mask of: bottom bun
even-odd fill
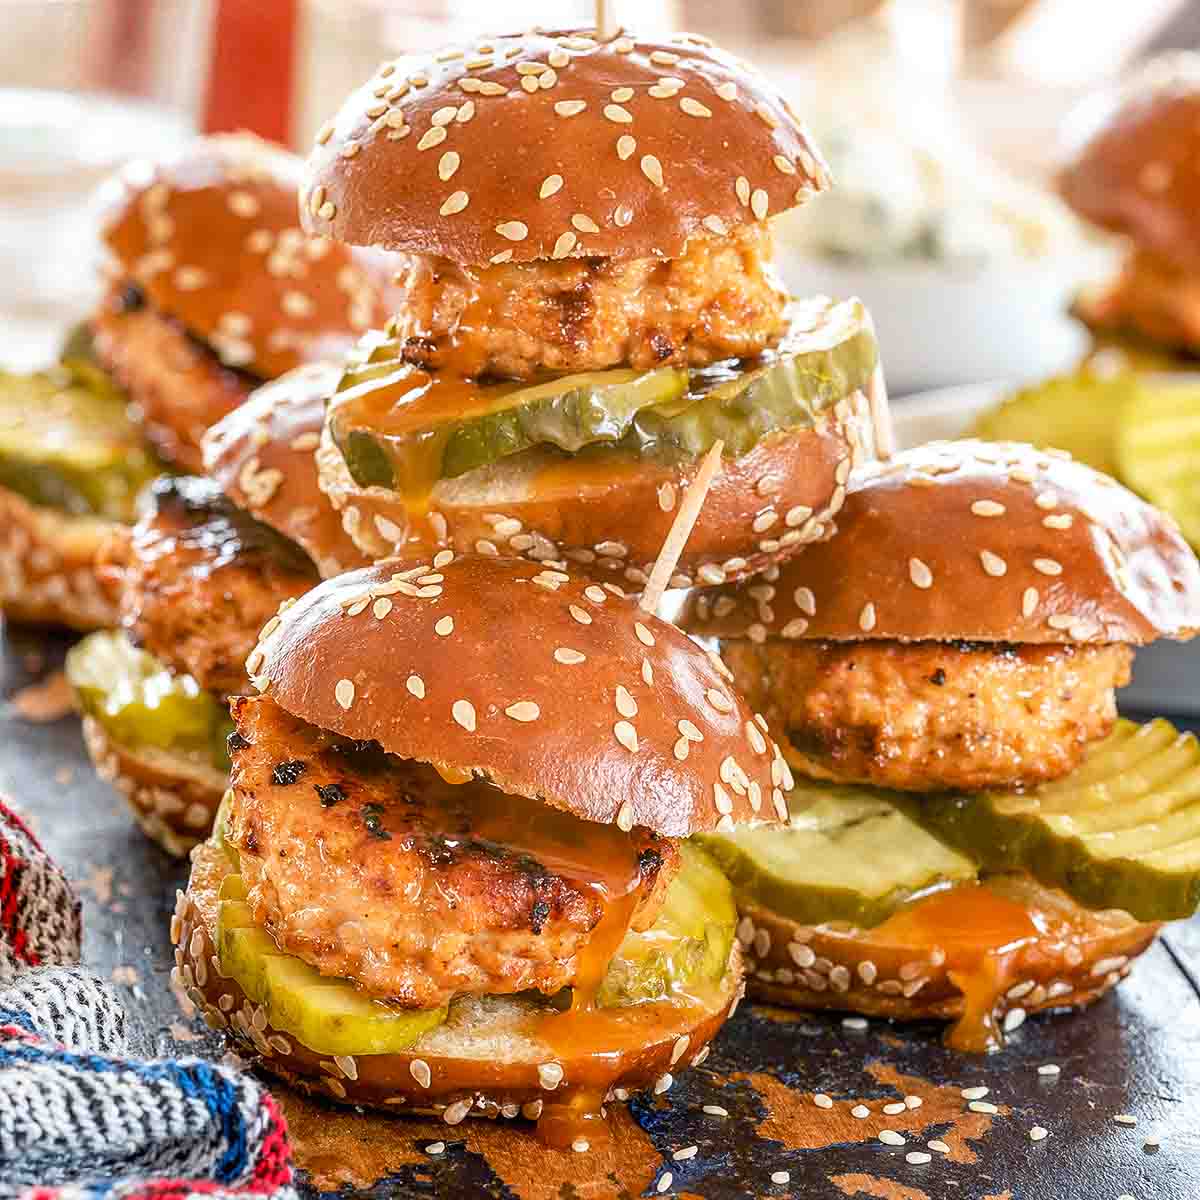
[[[97,720],[85,715],[81,720],[85,745],[98,773],[127,799],[138,825],[146,835],[168,853],[183,858],[208,836],[228,782],[227,774],[183,755],[152,747],[131,748],[115,741]]]
[[[970,975],[954,968],[940,947],[874,939],[872,930],[802,925],[741,899],[738,938],[747,955],[747,991],[754,998],[782,1005],[811,1009],[829,1009],[898,1020],[938,1019],[958,1022],[947,1034],[948,1044],[964,1050],[993,1049],[1032,1012],[1052,1008],[1082,1006],[1098,998],[1128,974],[1133,960],[1154,942],[1159,925],[1138,923],[1123,914],[1104,914],[1106,925],[1097,925],[1093,934],[1065,945],[1049,937],[1033,939],[991,959]]]
[[[320,1055],[268,1023],[266,1009],[248,999],[236,981],[221,975],[215,944],[218,892],[231,867],[225,852],[212,840],[194,850],[188,891],[179,893],[171,930],[176,966],[173,977],[212,1028],[222,1030],[261,1067],[302,1090],[352,1104],[439,1116],[452,1125],[468,1116],[540,1118],[544,1104],[598,1086],[600,1097],[623,1099],[629,1091],[670,1086],[671,1072],[704,1061],[710,1042],[735,1007],[741,993],[740,951],[735,941],[725,976],[707,1008],[697,1017],[693,1010],[666,1029],[665,1023],[648,1020],[645,1041],[613,1052],[550,1049],[537,1035],[531,1002],[518,996],[463,997],[453,1002],[446,1023],[423,1035],[405,1052],[348,1057]]]
[[[75,515],[32,504],[13,491],[0,486],[0,610],[12,620],[25,623],[62,625],[85,632],[116,624],[116,606],[97,579],[94,565],[98,549],[116,526],[111,522],[96,517]]]

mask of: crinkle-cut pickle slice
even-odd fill
[[[1042,449],[1064,449],[1076,459],[1111,476],[1118,475],[1116,440],[1125,407],[1138,390],[1138,379],[1130,373],[1103,375],[1082,369],[1073,374],[1056,377],[1014,393],[976,419],[970,435],[987,440],[1025,442]]]
[[[1125,409],[1116,440],[1116,453],[1121,477],[1129,486],[1174,517],[1193,548],[1200,551],[1200,386],[1193,384],[1143,381]]]
[[[250,1000],[265,1007],[270,1025],[294,1037],[316,1053],[344,1056],[395,1053],[407,1049],[422,1035],[445,1021],[447,1006],[428,1010],[403,1010],[366,995],[347,980],[327,978],[298,958],[280,951],[270,934],[254,923],[249,904],[243,899],[221,898],[217,907],[217,949],[222,972],[236,980]],[[221,895],[232,896],[245,889],[229,882],[239,876],[226,876]]]
[[[1158,719],[1143,726],[1123,719],[1110,736],[1090,749],[1081,767],[1069,776],[1021,794],[992,792],[966,796],[929,796],[908,802],[907,807],[932,833],[976,860],[985,871],[1026,871],[1047,886],[1058,887],[1088,909],[1123,909],[1142,922],[1189,918],[1200,905],[1200,745],[1192,734],[1178,732],[1167,720]]]
[[[803,925],[842,921],[862,927],[879,925],[902,906],[940,889],[977,879],[975,862],[929,833],[891,801],[892,793],[851,785],[837,785],[799,779],[789,796],[790,820],[786,827],[741,828],[730,834],[703,835],[700,840],[729,876],[738,895]]]
[[[391,487],[409,495],[423,495],[435,483],[540,447],[571,455],[594,450],[669,462],[702,455],[720,438],[727,457],[740,457],[771,432],[811,425],[838,401],[867,386],[878,355],[863,305],[853,300],[838,304],[821,297],[792,305],[790,327],[779,346],[751,360],[725,362],[690,371],[670,366],[642,372],[623,369],[571,375],[533,384],[482,384],[417,370],[398,360],[399,344],[385,338],[366,350],[363,362],[347,369],[330,412],[330,431],[357,485]]]
[[[68,652],[64,670],[84,713],[94,718],[118,744],[131,748],[146,746],[172,751],[201,754],[219,770],[229,770],[230,763],[225,739],[234,728],[226,706],[188,675],[174,675],[148,652],[135,648],[122,631],[100,631],[86,636]]]
[[[135,518],[135,498],[144,485],[164,470],[127,414],[127,400],[98,368],[82,362],[26,375],[0,371],[0,483],[33,503],[79,516],[92,515],[127,523]]]

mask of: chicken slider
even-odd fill
[[[1169,518],[1094,470],[1020,444],[967,442],[930,443],[855,476],[833,541],[747,585],[695,594],[684,627],[716,641],[744,694],[765,713],[794,771],[790,828],[710,840],[738,888],[744,938],[756,957],[755,987],[776,999],[890,1016],[958,1018],[953,1043],[977,1049],[992,1045],[1030,1009],[1086,1002],[1119,979],[1162,921],[1191,916],[1200,900],[1200,748],[1161,720],[1142,726],[1118,720],[1113,690],[1128,681],[1133,649],[1161,637],[1188,639],[1200,628],[1200,566]]]
[[[363,343],[331,405],[321,463],[322,483],[362,548],[377,557],[410,545],[591,563],[625,584],[642,585],[684,490],[710,446],[722,440],[725,460],[677,570],[676,584],[739,578],[830,534],[849,468],[874,444],[867,394],[883,404],[870,320],[859,302],[789,297],[773,273],[770,219],[829,185],[819,154],[784,98],[745,64],[691,34],[660,42],[537,31],[489,39],[384,63],[318,135],[301,200],[305,229],[337,241],[399,252],[403,311]]]
[[[259,630],[283,600],[302,594],[323,576],[365,563],[317,486],[314,456],[327,393],[336,383],[338,368],[316,364],[295,370],[261,389],[208,433],[203,446],[211,478],[164,476],[150,490],[142,517],[132,529],[115,532],[104,546],[100,569],[118,616],[119,631],[94,633],[71,650],[66,669],[81,706],[85,740],[98,769],[126,795],[143,829],[172,853],[183,854],[208,832],[228,778],[226,697],[247,687],[244,664]]]
[[[353,1103],[440,1114],[449,1125],[473,1115],[535,1118],[543,1137],[564,1146],[599,1137],[601,1105],[636,1089],[670,1085],[672,1073],[700,1061],[741,990],[731,890],[690,835],[785,816],[782,759],[715,659],[616,589],[518,559],[455,555],[447,549],[431,561],[393,560],[325,582],[270,621],[248,663],[257,694],[233,700],[232,788],[214,837],[199,849],[173,925],[179,978],[206,1017],[273,1072],[304,1088]]]

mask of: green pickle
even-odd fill
[[[294,1037],[316,1053],[331,1055],[365,1055],[395,1053],[407,1049],[421,1036],[446,1020],[447,1006],[426,1010],[403,1010],[366,995],[347,980],[326,977],[295,956],[280,951],[270,934],[254,923],[240,876],[230,875],[223,881],[217,913],[217,949],[222,972],[236,980],[250,1000],[265,1007],[270,1025]]]
[[[880,924],[902,906],[944,888],[977,879],[975,862],[926,831],[891,800],[893,793],[852,785],[838,785],[798,779],[789,797],[790,818],[787,827],[741,828],[732,833],[703,835],[700,840],[731,880],[738,895],[803,925],[842,921],[864,928]]]
[[[1040,449],[1064,449],[1076,459],[1110,476],[1118,476],[1117,435],[1125,409],[1139,389],[1139,381],[1133,373],[1100,374],[1085,369],[1015,392],[996,407],[978,416],[969,435],[991,441],[1013,441],[1031,443]]]
[[[729,361],[689,371],[676,366],[643,371],[620,369],[570,375],[535,383],[466,384],[432,376],[401,361],[397,341],[380,336],[361,349],[359,361],[347,368],[330,412],[330,431],[356,483],[416,493],[434,484],[530,451],[577,455],[585,452],[670,462],[698,457],[722,439],[727,457],[740,457],[774,431],[811,426],[838,401],[867,386],[878,354],[864,309],[856,300],[839,304],[820,298],[793,306],[791,327],[778,346],[750,361]]]
[[[1047,886],[1058,887],[1090,909],[1120,909],[1145,922],[1189,918],[1200,905],[1200,745],[1192,734],[1181,734],[1167,721],[1160,718],[1143,726],[1123,719],[1109,737],[1091,748],[1081,766],[1073,774],[1023,793],[989,793],[925,797],[912,803],[909,810],[933,834],[973,857],[987,872],[1026,871]]]
[[[142,487],[164,470],[127,414],[126,399],[101,369],[84,360],[73,360],[67,365],[28,375],[0,371],[0,483],[37,505],[79,516],[90,515],[128,523],[135,519],[135,501]]]
[[[598,992],[597,1002],[605,1008],[661,999],[696,986],[717,983],[723,978],[736,928],[737,915],[731,886],[707,851],[692,842],[680,842],[681,867],[668,888],[664,904],[654,924],[644,932],[630,931],[623,941]]]
[[[199,755],[223,772],[231,767],[225,740],[233,728],[227,708],[188,675],[173,675],[151,655],[134,647],[121,631],[101,631],[86,636],[68,652],[65,668],[67,679],[75,691],[81,711],[97,720],[118,743],[130,747],[149,747]]]

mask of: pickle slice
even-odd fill
[[[27,376],[0,371],[0,483],[35,504],[77,515],[93,515],[129,523],[135,518],[135,500],[140,489],[163,470],[127,414],[125,399],[101,370],[82,361]]]
[[[864,787],[828,784],[798,779],[789,796],[790,821],[785,828],[744,828],[729,834],[705,834],[699,839],[721,865],[739,895],[804,925],[841,921],[864,927],[877,926],[903,905],[939,889],[977,879],[977,868],[970,858],[949,847],[918,824],[890,799],[891,793]]]
[[[1200,547],[1200,387],[1190,384],[1150,383],[1144,381],[1127,407],[1118,433],[1116,450],[1121,475],[1125,482],[1148,500],[1169,512],[1179,523],[1184,535],[1194,548]]]
[[[1026,871],[1047,886],[1058,887],[1088,909],[1122,909],[1143,922],[1189,918],[1200,905],[1200,746],[1193,735],[1180,733],[1167,721],[1160,718],[1142,726],[1123,719],[1108,738],[1092,747],[1080,768],[1069,776],[1025,793],[985,793],[968,796],[931,796],[912,801],[908,808],[933,834],[973,857],[985,871]]]
[[[737,916],[731,886],[711,857],[693,841],[680,844],[681,866],[671,883],[656,922],[644,932],[630,931],[622,941],[597,996],[600,1006],[613,1007],[661,999],[699,984],[718,982],[724,975],[736,927]]]
[[[1137,377],[1128,373],[1104,375],[1082,370],[1074,374],[1057,377],[1010,395],[999,406],[979,415],[969,436],[987,440],[1027,442],[1043,449],[1064,449],[1076,459],[1111,476],[1118,475],[1116,440],[1125,407],[1138,390]]]
[[[412,496],[424,495],[438,482],[541,446],[568,456],[587,451],[672,462],[702,455],[720,438],[728,457],[739,457],[774,430],[808,426],[841,399],[867,386],[878,355],[863,305],[854,300],[838,304],[819,297],[792,306],[790,327],[779,346],[748,362],[730,361],[690,371],[671,366],[643,372],[621,369],[566,376],[532,385],[488,384],[428,373],[403,363],[397,341],[379,337],[360,348],[358,360],[347,368],[330,411],[330,431],[357,485],[390,487]]]
[[[249,903],[236,897],[242,879],[230,874],[223,883],[217,913],[217,950],[222,973],[236,980],[250,1000],[265,1007],[269,1023],[319,1054],[348,1056],[395,1053],[407,1049],[422,1035],[445,1021],[447,1006],[429,1010],[403,1010],[366,995],[347,980],[326,977],[295,956],[281,952],[270,935],[254,923]]]
[[[149,746],[202,756],[220,771],[231,768],[225,739],[233,728],[226,706],[187,675],[172,675],[155,657],[134,647],[122,631],[99,631],[84,638],[68,651],[64,673],[76,694],[81,711],[97,720],[116,741],[128,747]]]

